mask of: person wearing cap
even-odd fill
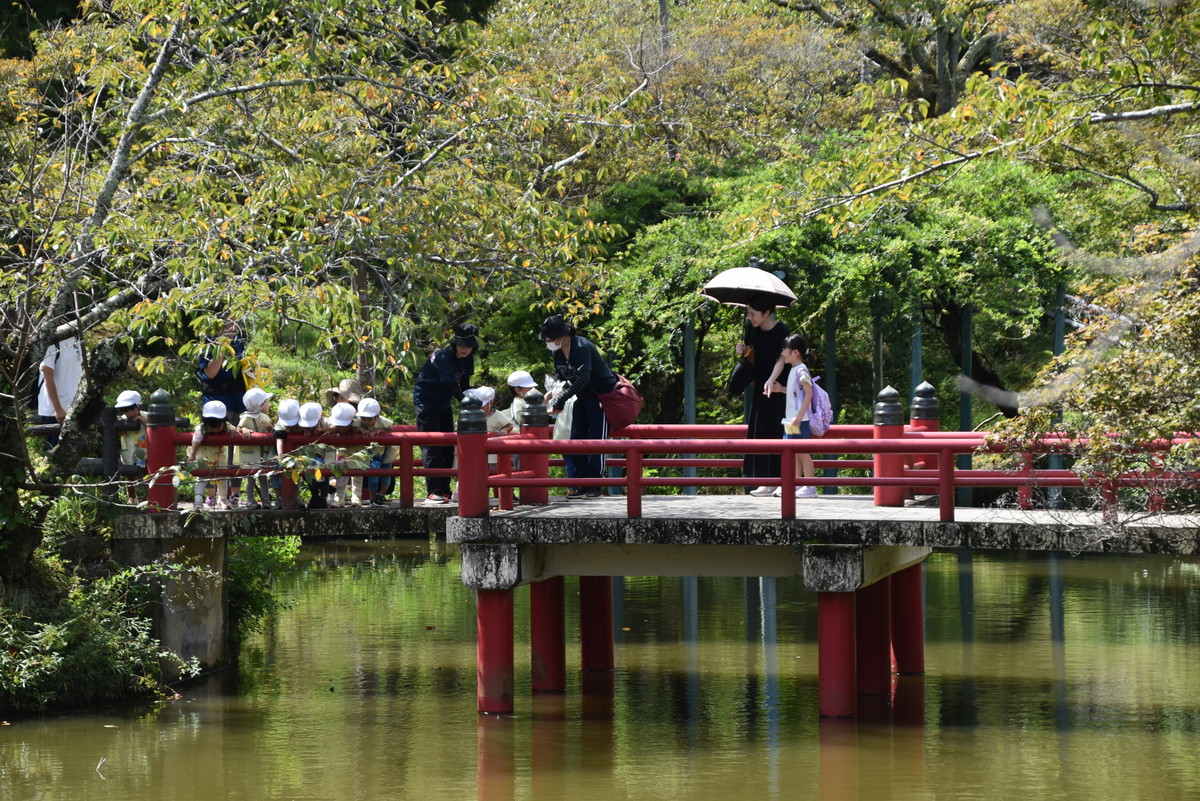
[[[480,401],[486,420],[488,434],[507,434],[513,431],[513,420],[507,412],[497,409],[496,400],[496,392],[492,387],[482,386],[469,391],[464,394],[464,401],[468,395],[473,395]],[[492,453],[488,455],[489,469],[493,471],[498,468],[498,455]]]
[[[478,326],[464,323],[454,326],[455,335],[450,344],[431,355],[418,372],[413,391],[417,429],[422,432],[453,432],[455,428],[452,402],[468,389],[474,369],[474,354],[478,347]],[[428,469],[450,469],[454,463],[454,448],[446,446],[424,446],[422,450],[423,466]],[[426,476],[427,494],[425,504],[449,504],[451,492],[450,476]]]
[[[536,387],[536,383],[531,374],[523,369],[512,372],[508,377],[507,384],[515,395],[509,410],[509,415],[515,426],[520,424],[520,413],[526,408],[525,396],[532,389]]]
[[[359,401],[355,418],[355,432],[370,435],[390,433],[394,424],[392,420],[381,415],[381,406],[375,398],[364,398]],[[375,443],[367,448],[368,468],[373,469],[390,469],[400,453],[400,446]],[[367,476],[365,484],[371,505],[382,506],[388,503],[388,495],[394,483],[394,476]],[[363,498],[364,481],[362,476],[351,477],[351,506],[358,506]]]
[[[237,431],[244,435],[272,432],[273,427],[269,413],[269,402],[273,395],[258,387],[253,387],[243,394],[243,404],[245,408],[238,420]],[[249,467],[265,468],[271,460],[274,449],[269,446],[256,444],[239,446],[239,465],[244,468]],[[269,477],[265,474],[252,477],[248,481],[245,508],[252,510],[261,507],[254,499],[256,486],[262,508],[271,508],[269,488]]]
[[[301,427],[300,403],[295,399],[287,398],[280,401],[277,408],[277,416],[273,431],[275,438],[275,459],[282,466],[282,458],[294,448],[287,443],[290,435],[305,433],[308,430]],[[277,481],[273,482],[277,489],[282,486],[282,476],[278,476]],[[281,508],[284,501],[284,495],[280,492],[279,499]],[[321,408],[317,405],[318,414]]]
[[[576,333],[575,329],[559,314],[545,318],[538,332],[538,337],[552,353],[556,374],[566,385],[555,397],[551,405],[551,411],[561,411],[572,396],[576,399],[571,422],[571,439],[606,439],[608,427],[598,396],[612,391],[618,380],[594,344]],[[568,478],[598,478],[604,475],[604,456],[600,454],[567,454],[565,458]],[[573,487],[567,492],[568,499],[600,497],[601,492],[599,487]]]
[[[121,429],[119,436],[120,447],[119,456],[120,464],[124,466],[145,466],[147,439],[145,418],[140,413],[141,394],[133,390],[126,390],[119,393],[113,408],[120,414],[118,421],[138,424],[136,429]],[[135,505],[139,502],[135,485],[131,483],[127,488],[128,503]]]
[[[330,433],[340,435],[354,434],[356,409],[349,403],[341,402],[334,404],[326,421],[326,428]],[[326,450],[325,461],[339,463],[357,461],[356,457],[363,446],[340,446]],[[333,499],[328,503],[331,508],[340,508],[345,506],[349,476],[339,474],[334,477],[335,490]],[[361,506],[361,497],[351,499],[350,506]],[[342,464],[338,467],[361,466],[357,464]]]
[[[310,436],[319,436],[327,431],[321,404],[314,402],[308,402],[292,407],[293,401],[286,400],[280,403],[280,424],[275,428],[277,451],[281,456],[291,448],[285,446],[289,434],[300,434]],[[327,497],[329,492],[328,480],[316,477],[325,462],[324,456],[327,449],[319,445],[306,449],[312,451],[308,458],[315,466],[315,471],[305,473],[305,483],[309,490],[310,498],[307,509],[324,509],[328,507]]]
[[[201,420],[194,431],[187,456],[187,462],[196,462],[198,467],[207,469],[218,467],[222,457],[223,446],[203,444],[208,436],[223,434],[237,434],[237,429],[227,421],[227,409],[223,401],[207,401],[202,408]],[[195,484],[194,505],[197,510],[207,505],[214,507],[218,512],[230,509],[228,501],[229,483],[227,479],[219,478],[215,479],[197,478]],[[216,502],[211,495],[215,485]]]
[[[324,394],[325,405],[330,408],[339,403],[347,403],[356,406],[365,395],[361,384],[358,380],[346,378],[340,381],[338,386],[325,389]]]

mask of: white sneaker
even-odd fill
[[[796,498],[816,498],[818,495],[817,490],[815,486],[805,486],[797,488],[796,492]]]
[[[350,496],[349,505],[350,507],[357,508],[362,506],[362,501],[361,496],[357,493],[352,493]]]
[[[772,493],[772,497],[782,497],[782,487],[775,487]]]
[[[774,494],[775,488],[768,486],[761,486],[748,493],[752,496],[759,497],[770,497]]]
[[[226,511],[230,509],[230,507],[226,499],[218,498],[215,503],[214,507],[215,511]]]

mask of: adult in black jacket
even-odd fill
[[[455,430],[452,401],[459,398],[469,387],[474,368],[474,353],[478,346],[478,326],[471,324],[455,325],[455,334],[450,344],[431,355],[419,370],[413,392],[417,430],[424,432],[451,432]],[[454,448],[446,446],[431,446],[421,448],[425,468],[451,468],[454,461]],[[449,476],[427,476],[427,504],[448,504],[451,493],[451,481]]]
[[[611,392],[617,380],[594,344],[580,335],[558,314],[545,319],[539,330],[538,336],[552,352],[557,376],[568,385],[555,399],[551,411],[561,411],[570,397],[575,396],[570,433],[571,439],[604,439],[607,435],[607,423],[597,395]],[[565,455],[568,478],[600,478],[604,472],[604,455]],[[600,497],[601,492],[599,487],[572,487],[568,493],[567,498]]]

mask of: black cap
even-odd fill
[[[573,333],[573,327],[560,315],[553,315],[546,318],[539,328],[538,337],[544,341],[558,339]]]
[[[468,323],[462,323],[454,326],[455,336],[451,339],[452,344],[473,349],[478,349],[479,345],[477,337],[479,330],[479,326]]]

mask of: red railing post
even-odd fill
[[[177,494],[174,482],[176,460],[176,433],[175,410],[168,392],[161,388],[152,393],[147,411],[147,445],[146,456],[149,485],[147,497],[148,507],[151,511],[162,511],[176,508]]]
[[[521,434],[531,439],[548,440],[552,438],[552,427],[544,402],[544,396],[535,388],[525,395],[526,407],[521,411],[519,423]],[[523,453],[521,457],[521,471],[530,470],[535,478],[548,478],[550,453]],[[549,487],[540,486],[536,487],[522,487],[520,491],[521,504],[547,504],[549,500]]]
[[[642,453],[635,449],[629,449],[626,453],[626,481],[627,503],[627,516],[631,519],[640,519],[642,515],[642,496],[643,492],[642,477]]]
[[[1032,508],[1032,487],[1029,482],[1031,477],[1034,464],[1034,457],[1030,454],[1023,454],[1021,457],[1021,464],[1020,475],[1026,480],[1017,489],[1017,504],[1019,508],[1027,510]]]
[[[414,466],[413,445],[405,439],[401,442],[399,455],[397,460],[399,469],[400,503],[400,508],[411,508],[414,504],[415,497],[414,480]]]
[[[856,678],[855,617],[856,598],[854,592],[819,592],[818,597],[818,702],[820,717],[853,717],[857,712]]]
[[[906,495],[906,488],[900,484],[899,479],[903,476],[905,464],[905,454],[887,454],[879,453],[873,455],[873,471],[875,478],[886,478],[897,479],[896,486],[874,486],[874,504],[878,506],[903,506]],[[898,400],[899,394],[893,387],[887,386],[878,394],[874,414],[874,439],[900,439],[903,435],[903,425],[902,408]]]
[[[781,519],[788,520],[795,519],[796,505],[796,456],[795,451],[785,447],[781,460]]]
[[[462,403],[459,417],[457,442],[458,456],[458,484],[457,488],[458,512],[459,517],[487,517],[489,507],[487,441],[488,437],[486,419],[479,399],[470,394]]]
[[[956,466],[952,449],[946,448],[939,453],[939,521],[944,522],[950,522],[954,521],[955,499],[954,472]]]
[[[909,430],[916,432],[936,432],[940,430],[940,406],[935,394],[935,388],[927,382],[922,382],[916,389],[910,408],[910,417]],[[937,470],[939,464],[938,455],[930,453],[919,455],[914,465],[917,469]]]

